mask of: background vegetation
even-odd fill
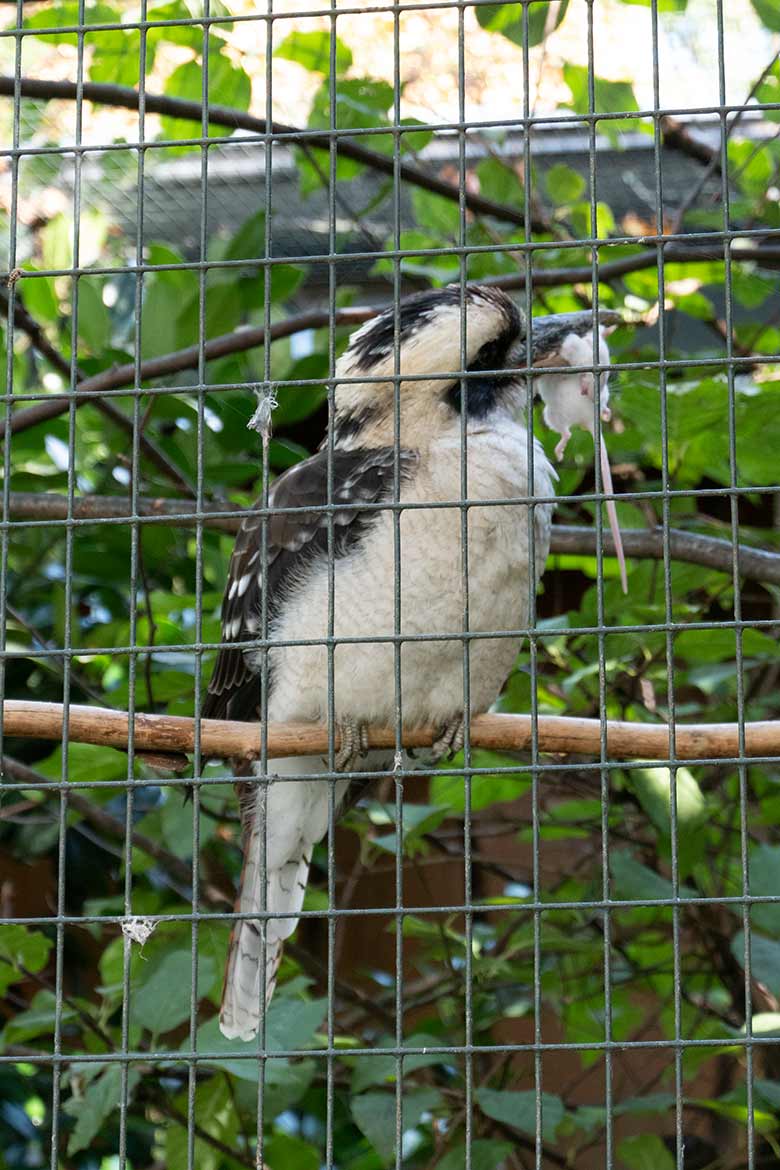
[[[316,1170],[330,1157],[341,1170],[378,1170],[386,1165],[462,1170],[469,1134],[472,1170],[532,1166],[540,1090],[542,1165],[602,1165],[607,1138],[626,1170],[673,1167],[678,1124],[689,1166],[746,1166],[753,1132],[758,1165],[780,1165],[780,1073],[774,1048],[741,1044],[751,1014],[753,1034],[780,1035],[780,908],[769,900],[744,909],[741,894],[775,895],[780,887],[778,764],[667,769],[550,764],[534,788],[524,760],[476,754],[469,820],[475,845],[467,875],[463,855],[466,796],[456,767],[411,788],[399,827],[391,789],[351,811],[338,835],[337,904],[386,912],[339,923],[333,1012],[328,1016],[326,923],[307,920],[289,950],[268,1020],[269,1060],[239,1059],[215,1028],[229,924],[211,915],[229,909],[241,865],[236,803],[216,764],[191,803],[146,762],[106,749],[7,741],[0,824],[0,1168],[55,1164],[75,1170],[254,1167],[258,1101],[262,1099],[263,1157],[272,1170]],[[733,122],[723,148],[699,159],[704,181],[728,161],[729,184],[693,192],[664,231],[749,231],[728,265],[716,234],[697,253],[673,243],[665,253],[629,237],[657,234],[655,223],[630,231],[573,167],[507,162],[501,129],[484,134],[485,156],[468,170],[468,188],[507,211],[466,216],[467,276],[522,287],[525,257],[505,246],[534,242],[534,312],[572,311],[592,303],[591,250],[577,241],[602,236],[600,300],[641,324],[614,334],[613,402],[616,421],[608,437],[620,491],[682,493],[644,496],[619,507],[625,528],[661,524],[777,549],[780,313],[770,231],[780,229],[780,63],[757,61],[753,103],[765,119],[759,135]],[[289,338],[206,361],[143,379],[143,396],[122,395],[133,375],[102,400],[36,422],[23,395],[66,387],[75,360],[81,380],[169,353],[208,338],[295,317],[307,266],[275,263],[263,279],[267,234],[260,196],[257,213],[207,244],[210,267],[202,278],[170,238],[146,242],[142,259],[158,268],[138,279],[134,244],[99,217],[82,219],[76,283],[72,210],[44,217],[7,297],[14,341],[0,365],[19,400],[5,465],[11,515],[23,516],[20,493],[68,493],[70,476],[76,498],[194,497],[249,507],[259,491],[259,449],[247,427],[259,381],[280,382],[269,461],[275,474],[305,456],[323,436],[329,336],[323,317],[304,355]],[[8,593],[5,695],[192,715],[213,658],[188,647],[219,640],[218,610],[233,534],[153,523],[13,526],[3,550]],[[779,718],[778,588],[685,562],[632,561],[627,600],[607,559],[601,588],[594,557],[554,557],[544,578],[536,659],[522,653],[499,704],[504,711],[529,711],[533,676],[540,713],[681,721]],[[201,101],[205,36],[186,0],[148,4],[149,32],[113,27],[127,16],[109,3],[30,5],[26,29],[89,27],[84,81],[138,86],[141,63],[173,44],[179,61],[163,80],[166,96]],[[381,78],[355,76],[351,46],[320,29],[277,36],[275,52],[317,79],[308,127],[329,126],[332,90],[340,128],[384,128],[394,120],[394,88]],[[434,286],[458,277],[459,203],[421,184],[408,183],[415,224],[400,235],[404,288]],[[628,83],[594,79],[574,63],[564,69],[570,112],[622,114],[598,127],[620,149],[625,129],[655,133]],[[498,38],[537,44],[568,16],[563,4],[479,5],[475,19]],[[250,77],[224,37],[230,23],[209,26],[208,95],[225,107],[249,108]],[[590,443],[576,434],[560,473],[563,496],[593,489]],[[302,200],[329,184],[329,158],[309,145],[296,148]],[[339,156],[334,169],[338,196],[349,205],[367,162]],[[184,157],[200,126],[167,114],[158,131]],[[327,855],[318,848],[306,908],[327,909]],[[423,129],[401,137],[403,160],[442,180],[418,155],[433,136]],[[124,915],[162,918],[142,948],[120,932]],[[558,520],[595,525],[593,505],[570,500]],[[780,0],[752,0],[766,28],[780,33]],[[395,849],[402,848],[405,915],[395,917]],[[392,160],[391,133],[353,140]],[[104,183],[128,163],[123,152],[101,154]],[[501,1048],[540,1040],[578,1046],[570,1052]],[[346,278],[335,294],[340,309],[364,301]],[[379,256],[374,267],[392,295],[395,261]],[[475,912],[425,912],[425,905],[462,905],[470,888]],[[670,370],[641,367],[659,358],[659,313]],[[404,976],[402,1016],[397,1016],[396,956]],[[686,0],[658,0],[660,14],[686,9]],[[516,213],[528,205],[536,226],[527,234]],[[401,1060],[382,1052],[400,1041],[413,1052]],[[61,30],[44,41],[72,45],[78,34]],[[70,659],[40,652],[68,644],[78,652]],[[614,631],[601,637],[575,631],[605,623]],[[607,895],[621,903],[606,916],[596,904]],[[196,1049],[210,1056],[196,1063],[174,1055]],[[89,1062],[129,1050],[137,1060]],[[392,173],[376,197],[391,205]],[[63,801],[59,780],[82,783]],[[745,358],[731,379],[725,356]],[[605,1056],[605,1040],[630,1046]],[[46,122],[51,106],[27,103]],[[317,1055],[331,1037],[337,1056]],[[231,15],[213,0],[211,16]]]

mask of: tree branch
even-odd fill
[[[604,283],[635,272],[658,266],[657,241],[645,246],[639,238],[636,245],[653,249],[599,264],[597,270],[599,282]],[[670,241],[662,244],[665,263],[710,263],[724,258],[725,243],[709,241],[705,244],[684,244]],[[531,276],[532,287],[539,288],[575,284],[591,284],[593,280],[593,265],[586,264],[570,267],[535,269]],[[730,254],[733,261],[750,261],[769,268],[780,267],[780,246],[753,244],[743,238],[731,241]],[[525,271],[483,279],[480,283],[508,291],[524,288],[527,282]],[[609,241],[602,241],[602,246],[609,246]]]
[[[338,154],[394,178],[396,170],[394,157],[364,147],[358,142],[339,136],[335,138],[324,133],[266,120],[242,111],[218,105],[208,105],[209,124],[261,134],[285,136],[284,141]],[[0,76],[0,96],[14,97],[18,91],[23,97],[77,101],[80,93],[91,102],[135,110],[139,108],[140,94],[132,88],[102,83],[84,82],[81,87],[71,82]],[[462,201],[470,211],[536,230],[545,231],[544,223],[527,225],[523,210],[493,201],[473,192],[461,191],[458,185],[430,176],[407,163],[399,162],[398,178],[454,202]],[[145,111],[202,123],[202,103],[145,92]],[[644,245],[649,251],[639,257],[622,259],[600,268],[600,279],[604,280],[657,265],[657,242]],[[540,287],[591,281],[592,269],[587,265],[571,269],[550,269],[533,275],[533,283]],[[725,245],[720,243],[703,248],[682,246],[678,249],[671,243],[666,246],[666,261],[702,262],[723,256]],[[752,246],[738,240],[738,247],[731,246],[732,259],[756,261],[771,266],[780,265],[780,248]],[[525,287],[525,274],[521,272],[485,281],[507,289]]]
[[[188,889],[192,886],[193,877],[191,865],[168,850],[152,838],[134,829],[131,836],[132,845],[154,859],[170,877]],[[109,813],[103,806],[97,805],[77,791],[68,792],[68,805],[95,828],[115,839],[124,842],[126,838],[126,827],[123,821]],[[2,775],[11,777],[23,784],[45,791],[50,782],[47,777],[12,757],[6,755],[2,757]],[[231,905],[233,900],[226,892],[209,883],[202,883],[201,892],[210,902]],[[58,790],[52,790],[51,795],[56,795]]]
[[[551,716],[537,717],[537,750],[554,753],[600,755],[602,725],[606,728],[607,756],[616,759],[670,759],[668,725]],[[70,704],[68,711],[69,741],[127,749],[129,742],[129,718],[126,712]],[[739,758],[739,725],[735,723],[678,725],[674,727],[676,759]],[[255,759],[262,753],[260,724],[204,719],[200,721],[200,746],[203,756],[236,759]],[[197,721],[186,717],[136,713],[132,722],[132,739],[137,750],[194,751]],[[8,700],[4,702],[4,732],[7,736],[62,741],[63,704]],[[530,715],[484,715],[473,717],[470,726],[470,745],[495,750],[528,751],[532,745],[533,724]],[[267,729],[268,758],[327,754],[329,741],[327,727],[300,723],[270,724]],[[780,756],[780,720],[744,723],[745,756]],[[441,730],[430,726],[404,730],[403,743],[406,748],[429,748]],[[397,741],[392,728],[368,728],[368,749],[394,749]],[[340,737],[334,728],[334,748],[338,750]]]
[[[663,143],[669,149],[677,150],[705,166],[712,164],[719,174],[721,169],[717,148],[713,148],[690,132],[687,126],[676,118],[670,115],[665,115],[660,121]]]
[[[74,394],[57,394],[16,412],[10,417],[10,434],[18,433],[66,412],[75,396],[77,407],[100,398],[104,392],[136,384],[136,364],[129,362],[105,370],[78,383]],[[209,361],[264,345],[266,340],[265,328],[260,326],[237,330],[189,347],[141,362],[139,368],[139,381],[144,382],[198,367],[202,350],[205,361]],[[274,341],[304,330],[324,327],[330,323],[330,313],[326,310],[314,310],[292,317],[271,326],[269,340]],[[336,325],[362,323],[377,314],[378,310],[365,308],[349,308],[335,311],[334,320]]]
[[[735,558],[741,577],[761,583],[780,584],[780,553],[740,544],[736,549],[729,540],[669,528],[669,552],[674,560],[695,564],[729,573],[733,572]],[[138,516],[165,525],[188,528],[202,523],[204,527],[236,533],[244,520],[242,509],[223,501],[205,502],[200,512],[194,500],[157,497],[138,497]],[[9,499],[9,520],[67,522],[68,516],[67,496],[53,493],[31,493],[11,492]],[[73,520],[131,519],[132,511],[129,501],[123,497],[90,495],[73,501]],[[596,555],[598,543],[595,529],[585,526],[553,525],[551,553],[565,555]],[[662,560],[664,556],[664,529],[627,529],[622,534],[626,553],[635,558]],[[614,543],[610,533],[603,532],[602,545],[605,554],[614,555]]]
[[[208,104],[208,124],[233,130],[240,129],[254,134],[284,136],[284,144],[305,146],[330,153],[332,147],[337,155],[355,161],[392,178],[396,176],[396,164],[392,154],[383,154],[342,136],[333,137],[318,130],[309,130],[258,117],[249,113],[216,104]],[[79,87],[73,82],[22,78],[17,82],[12,76],[0,76],[0,95],[14,97],[18,91],[24,97],[39,99],[77,101],[80,93],[89,102],[133,110],[139,109],[140,96],[138,91],[129,87],[103,83],[85,82]],[[544,223],[527,222],[523,209],[499,203],[474,192],[464,191],[463,203],[472,212],[489,216],[533,230],[544,230]],[[144,98],[144,111],[191,121],[201,127],[204,107],[198,102],[146,92]],[[400,180],[438,195],[452,202],[460,203],[461,191],[457,185],[428,174],[405,162],[399,160],[397,172]]]
[[[26,334],[36,350],[70,382],[71,374],[71,362],[51,344],[40,325],[29,313],[16,292],[14,296],[13,309],[14,326]],[[139,437],[139,444],[148,459],[180,490],[193,491],[193,485],[168,458],[152,439],[142,433]],[[132,438],[133,434],[133,421],[111,402],[97,400],[95,405],[112,423]],[[10,298],[5,290],[0,289],[0,304],[7,312]],[[84,379],[79,375],[77,390]]]

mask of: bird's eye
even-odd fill
[[[494,339],[484,344],[479,350],[469,366],[469,371],[473,371],[498,369],[503,365],[504,351],[505,347],[501,345],[500,341]]]

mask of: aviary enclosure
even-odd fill
[[[76,1170],[383,1170],[519,1170],[532,1167],[719,1170],[780,1166],[780,296],[780,0],[444,0],[323,6],[237,0],[5,0],[0,6],[3,473],[0,573],[3,709],[0,839],[0,1167]],[[368,729],[394,759],[337,819],[337,755],[346,734],[331,700],[329,727],[200,720],[204,695],[223,636],[219,613],[235,536],[245,517],[257,517],[266,554],[277,477],[332,442],[342,355],[354,331],[390,305],[399,401],[403,297],[449,286],[462,310],[473,285],[506,292],[527,322],[518,376],[537,438],[559,474],[550,559],[517,633],[523,643],[492,712],[467,722],[463,749],[433,764],[431,726],[408,733],[399,697],[395,727]],[[217,1018],[230,926],[271,921],[265,902],[249,915],[234,903],[242,865],[237,756],[271,779],[276,756],[317,755],[330,823],[310,853],[308,887],[255,1040],[226,1039]],[[607,362],[594,342],[581,372],[611,397],[601,439],[614,469],[610,491],[590,436],[576,428],[559,464],[532,373],[534,321],[563,314],[609,325]],[[604,502],[614,499],[626,551],[628,592],[624,594]],[[320,512],[333,563],[340,506],[330,484]],[[450,633],[476,654],[465,556],[462,625]],[[259,619],[248,645],[267,659],[273,636]],[[467,395],[467,360],[439,371]],[[452,500],[466,530],[479,500]],[[398,626],[387,639],[398,661],[406,639]],[[324,639],[330,658],[342,649],[332,626]],[[398,494],[382,505],[403,524]]]

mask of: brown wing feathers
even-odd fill
[[[265,559],[262,554],[262,515],[250,515],[241,526],[231,559],[222,609],[222,638],[226,645],[219,649],[215,668],[202,709],[204,718],[227,718],[251,721],[261,717],[260,679],[239,643],[256,641],[261,635],[263,575],[267,590],[268,632],[292,582],[299,583],[304,565],[328,554],[328,451],[324,450],[294,466],[276,480],[269,493]],[[378,514],[364,506],[392,498],[395,455],[392,448],[333,450],[332,461],[333,545],[337,560],[352,549]],[[400,452],[401,474],[407,476],[417,458],[411,451]]]

